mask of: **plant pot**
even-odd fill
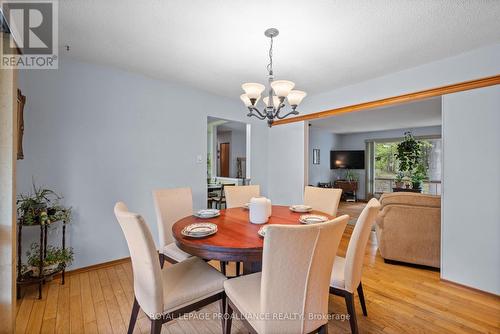
[[[421,191],[421,183],[419,182],[412,182],[412,189],[419,190]]]
[[[44,266],[42,270],[42,275],[46,275],[51,273],[55,271],[58,268],[61,263],[62,262],[58,262],[53,264]],[[32,276],[35,277],[39,277],[39,267],[37,266],[28,266],[27,269],[32,272]]]
[[[404,186],[404,182],[400,181],[402,182],[395,182],[395,187],[398,188],[403,188]]]

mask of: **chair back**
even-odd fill
[[[311,206],[315,210],[317,210],[333,216],[336,216],[342,192],[342,189],[330,188],[323,188],[308,186],[306,186],[304,196],[304,204]]]
[[[159,239],[159,248],[161,252],[165,246],[173,241],[172,232],[172,225],[180,219],[193,214],[193,205],[191,188],[173,188],[169,189],[158,189],[153,191],[153,197],[157,220]]]
[[[260,185],[248,185],[246,186],[225,186],[224,189],[226,201],[226,207],[229,208],[240,207],[249,202],[252,197],[260,197]]]
[[[133,272],[134,292],[136,298],[142,310],[149,316],[162,313],[163,309],[163,291],[160,266],[157,253],[153,239],[149,228],[141,216],[135,213],[129,212],[127,206],[122,202],[117,202],[114,208],[114,212],[127,241],[131,259]]]
[[[271,318],[261,322],[263,333],[308,333],[327,323],[329,290],[329,285],[334,259],[344,230],[349,219],[349,215],[344,215],[325,223],[301,226],[293,225],[269,225],[266,230],[266,235],[264,239],[263,262],[261,285],[261,314],[285,314],[291,317],[284,320]],[[320,316],[310,320],[310,315]]]
[[[381,205],[377,199],[373,198],[367,204],[361,213],[356,223],[347,249],[344,272],[345,289],[351,293],[355,291],[360,283],[366,246],[369,238],[372,227],[379,212]]]

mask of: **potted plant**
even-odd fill
[[[63,197],[48,188],[37,187],[33,181],[33,192],[26,194],[20,194],[17,199],[17,214],[22,224],[26,225],[49,224],[55,221],[65,221],[65,223],[69,223],[71,216],[71,208],[66,208],[59,204],[59,202]]]
[[[428,144],[424,142],[416,140],[410,132],[406,132],[403,141],[397,145],[397,152],[395,156],[398,161],[400,172],[408,172],[410,179],[412,188],[415,189],[421,190],[422,182],[427,176],[427,168],[425,156],[425,150],[428,146]],[[406,188],[410,188],[408,184]]]
[[[354,171],[347,169],[345,175],[345,179],[350,182],[354,182],[358,181],[359,177],[358,176]]]
[[[410,132],[405,132],[403,141],[397,145],[397,152],[395,156],[398,161],[399,167],[399,172],[407,172],[411,173],[419,162],[421,158],[422,152],[422,143],[416,140]]]
[[[412,174],[411,177],[412,189],[422,190],[422,181],[426,179],[427,175],[427,172],[424,164],[421,163],[416,166],[415,170]]]
[[[404,183],[403,179],[405,176],[404,172],[400,171],[397,172],[395,179],[395,184],[396,188],[402,188],[404,187]]]
[[[71,264],[73,260],[73,252],[72,248],[60,248],[48,245],[46,251],[45,257],[43,258],[42,269],[42,275],[46,275],[54,272],[62,265],[67,266]],[[31,246],[30,250],[27,251],[27,264],[25,272],[31,272],[31,276],[36,277],[40,276],[40,248],[39,244],[33,243]]]

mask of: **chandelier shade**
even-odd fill
[[[248,107],[252,106],[252,104],[248,96],[246,95],[248,94],[242,94],[241,96],[240,94],[240,99],[242,100],[246,107]]]
[[[303,91],[297,90],[292,90],[287,96],[288,103],[292,106],[298,106],[307,95],[307,93]]]
[[[259,99],[262,93],[265,89],[265,86],[261,84],[257,83],[244,83],[243,85],[242,83],[242,88],[245,92],[248,98],[251,99]]]
[[[270,38],[269,63],[267,66],[268,76],[268,87],[267,96],[263,97],[263,101],[265,105],[264,109],[259,110],[257,103],[266,88],[264,85],[257,83],[245,83],[241,86],[245,93],[239,96],[249,111],[247,117],[255,117],[261,120],[267,120],[268,126],[271,127],[275,119],[283,119],[291,115],[298,115],[297,107],[307,95],[304,91],[297,90],[293,90],[295,86],[294,82],[287,80],[274,80],[273,63],[273,38],[279,35],[279,31],[274,28],[269,28],[264,33],[266,37]],[[282,115],[282,111],[285,107],[285,100],[286,98],[292,110]]]
[[[290,92],[294,87],[295,85],[296,84],[291,81],[285,80],[276,80],[271,83],[271,86],[278,97],[287,97]]]

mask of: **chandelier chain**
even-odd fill
[[[269,75],[273,75],[273,37],[270,37],[270,41],[269,58],[269,64],[267,65],[267,69],[269,73]]]

